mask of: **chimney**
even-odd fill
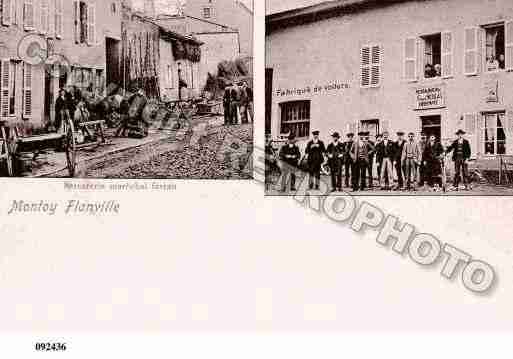
[[[156,11],[155,4],[155,0],[145,0],[144,7],[144,11],[145,15],[151,18],[156,18]]]

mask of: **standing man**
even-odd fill
[[[229,86],[225,88],[224,96],[223,97],[224,117],[224,125],[227,126],[231,125],[232,121],[231,114],[231,91]]]
[[[287,181],[290,174],[290,179],[291,191],[296,191],[295,187],[296,177],[296,169],[301,156],[299,148],[295,142],[295,138],[294,134],[290,134],[287,142],[281,149],[279,155],[281,162],[282,160],[281,175],[282,182],[281,185],[281,192],[286,192],[287,186]]]
[[[182,95],[182,89],[188,87],[188,85],[184,79],[183,78],[182,72],[181,65],[182,64],[178,63],[178,87],[179,101],[182,101],[183,96]]]
[[[419,147],[414,138],[415,136],[413,132],[408,133],[408,141],[404,145],[402,154],[401,158],[404,168],[405,176],[407,176],[407,188],[409,191],[412,187],[415,192],[415,186],[417,179],[416,173],[417,167],[421,158],[421,153]]]
[[[429,141],[426,145],[423,152],[422,159],[425,172],[425,180],[430,188],[433,188],[435,183],[434,182],[436,179],[436,184],[441,187],[441,177],[442,172],[441,165],[442,156],[444,152],[442,145],[436,141],[436,137],[433,135],[431,135]]]
[[[350,155],[353,162],[352,175],[352,191],[358,191],[359,189],[363,191],[366,189],[366,177],[369,159],[369,146],[366,141],[365,132],[358,132],[359,140],[353,143],[350,151]]]
[[[365,142],[367,143],[368,149],[369,159],[367,167],[368,177],[368,186],[372,191],[373,185],[373,168],[375,152],[375,144],[372,140],[371,142],[369,135],[371,134],[369,132],[365,132]]]
[[[404,132],[402,131],[398,131],[397,134],[397,141],[395,145],[395,150],[394,167],[395,167],[398,180],[398,184],[397,189],[399,190],[403,188],[404,186],[403,170],[402,155],[404,147],[405,142],[404,137]]]
[[[381,156],[377,151],[381,144],[383,140],[383,136],[381,134],[377,134],[376,136],[375,155],[377,168],[378,186],[381,186],[381,167],[383,158]]]
[[[418,144],[421,155],[421,157],[419,161],[418,176],[418,183],[419,187],[423,187],[425,183],[426,172],[424,164],[423,158],[424,151],[427,144],[427,137],[425,133],[421,131],[421,139]]]
[[[328,145],[327,150],[328,162],[331,172],[331,180],[332,188],[331,192],[342,191],[342,169],[344,154],[344,145],[339,141],[340,137],[339,132],[332,133],[333,142]]]
[[[238,84],[234,84],[231,88],[230,96],[231,102],[230,101],[231,112],[232,124],[235,125],[239,124],[240,114],[239,109],[241,96],[240,95],[240,88],[236,85]]]
[[[66,93],[64,89],[61,88],[59,91],[59,94],[55,104],[55,121],[54,125],[56,132],[60,132],[62,124],[63,124],[64,120],[66,117],[67,106],[67,102],[65,98]]]
[[[454,161],[455,167],[454,187],[457,192],[459,188],[460,175],[463,177],[463,182],[465,186],[465,190],[469,190],[468,183],[467,162],[471,155],[471,149],[469,141],[463,138],[465,131],[460,129],[455,134],[459,137],[447,148],[446,153],[453,152],[452,160]]]
[[[350,151],[352,147],[353,143],[354,133],[349,133],[345,136],[347,136],[347,140],[344,144],[344,159],[343,157],[344,166],[345,186],[347,189],[350,185],[350,181],[352,172],[353,163],[352,159],[350,155]]]
[[[312,131],[313,139],[307,143],[305,152],[309,173],[309,188],[312,189],[319,190],[320,184],[320,177],[321,167],[324,162],[324,154],[326,150],[324,143],[319,139],[319,131]]]
[[[389,140],[389,133],[384,131],[383,136],[383,141],[379,145],[377,149],[377,157],[381,159],[381,171],[380,176],[382,181],[381,185],[383,190],[390,190],[394,180],[393,173],[393,165],[395,157],[395,145],[393,141]]]
[[[248,102],[246,89],[244,85],[244,82],[239,83],[240,101],[240,110],[241,124],[247,124],[248,122],[247,107],[247,102]]]
[[[248,86],[248,85],[245,81],[245,88],[247,96],[247,109],[248,115],[250,119],[251,123],[253,123],[254,113],[254,97],[252,88]]]

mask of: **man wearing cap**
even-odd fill
[[[327,150],[328,162],[331,172],[332,193],[333,192],[342,190],[342,169],[344,153],[344,145],[339,141],[340,137],[339,132],[332,133],[333,142],[328,145]]]
[[[324,162],[324,153],[326,152],[326,148],[323,142],[319,138],[319,131],[312,131],[313,139],[307,143],[305,152],[309,173],[309,188],[319,190],[320,184],[320,177],[321,167]]]
[[[301,156],[299,148],[295,142],[295,138],[294,134],[290,134],[287,142],[280,150],[279,157],[282,162],[281,175],[282,182],[281,187],[281,192],[286,192],[287,186],[287,181],[290,174],[291,191],[296,191],[295,187],[296,177],[295,171],[298,165],[298,162]]]
[[[378,185],[381,186],[381,166],[383,158],[380,155],[377,150],[378,150],[379,147],[383,140],[383,138],[382,134],[377,134],[376,137],[375,152],[375,156],[377,168]]]
[[[353,143],[350,152],[351,158],[353,162],[352,175],[352,187],[353,191],[364,190],[366,189],[366,175],[368,166],[369,158],[369,153],[370,147],[366,140],[366,132],[358,132],[359,140]]]
[[[467,162],[471,155],[471,149],[469,141],[463,138],[465,131],[460,129],[455,134],[459,137],[447,148],[446,153],[453,152],[452,160],[454,161],[455,167],[454,187],[458,191],[460,176],[464,177],[463,178],[463,182],[467,191],[468,189],[468,183]]]
[[[398,185],[397,189],[402,189],[404,185],[403,170],[402,155],[405,143],[404,137],[404,132],[402,131],[398,131],[397,134],[397,140],[395,144],[395,148],[394,165],[396,172],[398,180]]]
[[[347,136],[347,141],[343,144],[344,146],[344,156],[343,160],[344,164],[345,188],[350,186],[350,182],[352,171],[353,163],[352,159],[350,155],[350,151],[352,147],[353,143],[354,133],[349,133],[345,136]]]
[[[408,141],[404,144],[401,158],[404,168],[404,174],[407,178],[406,182],[407,188],[409,191],[413,186],[413,190],[415,190],[415,185],[417,178],[416,173],[417,167],[421,158],[421,153],[418,145],[415,140],[415,136],[413,132],[408,133]]]
[[[429,187],[433,188],[435,183],[441,187],[442,186],[440,175],[442,174],[441,163],[443,156],[444,151],[442,145],[439,143],[434,135],[431,135],[429,140],[426,145],[422,157],[423,164],[425,171],[425,176],[424,181],[426,181]]]
[[[425,183],[426,179],[426,170],[424,165],[423,156],[425,148],[427,144],[427,137],[425,133],[421,131],[421,138],[419,142],[418,143],[421,156],[419,163],[420,163],[418,169],[418,183],[419,187],[423,187]]]
[[[373,172],[373,168],[375,152],[375,144],[374,142],[370,140],[370,132],[366,131],[365,134],[365,142],[367,143],[369,156],[369,160],[367,165],[368,179],[368,185],[369,189],[373,189],[373,179],[374,181]]]
[[[377,157],[381,159],[381,169],[380,176],[382,181],[381,185],[383,190],[389,190],[393,184],[393,166],[395,155],[395,143],[389,139],[389,133],[384,131],[383,136],[383,141],[378,145],[377,150]]]

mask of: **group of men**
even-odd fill
[[[225,88],[223,99],[224,115],[224,122],[225,126],[250,123],[249,121],[253,122],[254,111],[253,106],[253,92],[246,82],[241,82]]]
[[[373,188],[375,177],[381,190],[416,190],[417,186],[422,187],[426,185],[436,191],[442,184],[441,178],[443,162],[446,155],[452,152],[455,166],[454,187],[456,191],[459,187],[461,177],[467,190],[469,183],[467,162],[471,156],[470,143],[462,136],[466,133],[460,129],[456,134],[457,138],[446,150],[433,134],[428,138],[425,133],[421,133],[421,139],[417,141],[414,133],[410,132],[405,140],[403,131],[397,131],[397,139],[394,141],[389,138],[389,133],[385,132],[376,136],[376,142],[371,141],[369,132],[359,132],[356,141],[353,133],[348,133],[346,142],[342,142],[340,134],[336,132],[331,135],[333,140],[327,147],[319,138],[319,131],[312,131],[313,138],[307,143],[303,158],[293,134],[289,135],[287,142],[280,150],[279,155],[282,164],[281,168],[282,174],[281,191],[285,193],[290,176],[291,191],[295,191],[296,171],[299,166],[309,173],[309,188],[319,190],[322,167],[327,162],[331,175],[331,192],[342,191],[342,174],[344,173],[345,187],[351,187],[353,191],[362,191]],[[377,172],[376,177],[374,171],[377,166]],[[397,178],[397,185],[394,184],[395,178]]]

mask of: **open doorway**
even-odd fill
[[[428,138],[432,135],[434,135],[438,141],[441,141],[441,115],[433,115],[431,116],[421,116],[421,124],[422,130],[426,135]]]
[[[107,58],[106,67],[106,82],[107,86],[111,84],[121,85],[120,66],[120,41],[112,38],[106,37],[106,60]]]

